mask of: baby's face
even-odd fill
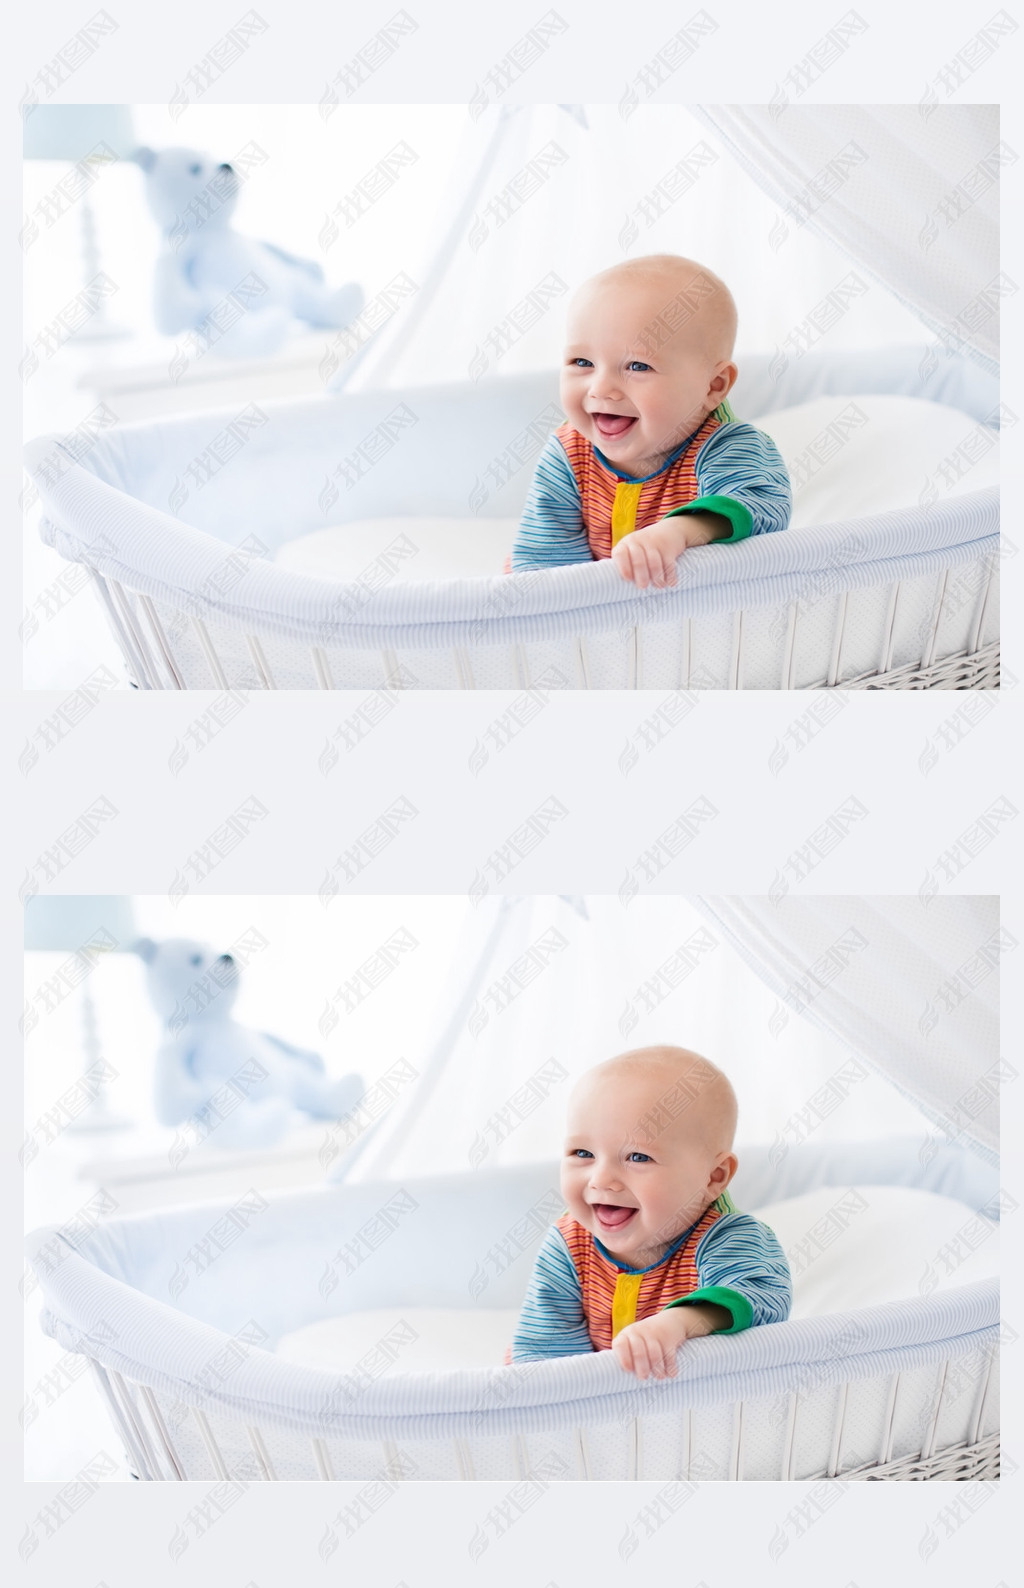
[[[716,327],[718,310],[713,299],[702,301],[700,279],[692,288],[660,279],[636,278],[586,284],[570,307],[561,379],[561,401],[569,422],[617,468],[637,478],[653,474],[724,399],[735,379],[736,367],[724,355]],[[686,298],[696,294],[696,307],[687,307]]]
[[[700,1096],[660,1130],[657,1116],[664,1113],[663,1100],[672,1093],[673,1077],[661,1071],[585,1079],[570,1100],[566,1143],[562,1161],[561,1188],[569,1213],[602,1243],[612,1256],[633,1268],[646,1268],[657,1262],[675,1239],[693,1224],[724,1189],[735,1170],[736,1158],[728,1151],[714,1151],[701,1128]]]

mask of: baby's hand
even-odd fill
[[[646,1319],[627,1326],[613,1339],[612,1350],[623,1369],[632,1372],[640,1379],[674,1377],[677,1372],[676,1351],[686,1339],[710,1333],[719,1328],[728,1328],[732,1320],[728,1310],[710,1303],[668,1308]]]
[[[723,515],[699,512],[663,519],[645,529],[634,531],[625,536],[613,550],[612,557],[622,577],[644,589],[650,584],[658,588],[674,585],[676,581],[676,559],[689,546],[702,545],[731,534],[731,524]]]

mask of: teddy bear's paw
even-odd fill
[[[293,1111],[288,1099],[277,1097],[257,1102],[250,1099],[246,1106],[223,1118],[208,1139],[211,1147],[225,1150],[256,1149],[274,1145],[284,1138],[293,1121]]]
[[[296,1096],[297,1104],[314,1117],[338,1120],[350,1115],[357,1107],[365,1091],[365,1085],[361,1076],[353,1073],[333,1082],[325,1081],[315,1091],[312,1085],[303,1089],[303,1096]]]
[[[333,292],[326,293],[320,305],[310,309],[308,315],[303,316],[314,326],[338,329],[345,327],[358,317],[364,305],[364,292],[359,284],[351,283]]]
[[[291,313],[285,306],[275,305],[263,309],[252,307],[233,325],[226,328],[211,345],[210,352],[222,357],[247,358],[269,356],[278,351],[287,339],[292,321]]]

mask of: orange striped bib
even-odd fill
[[[643,481],[621,480],[598,456],[592,444],[566,422],[554,432],[565,451],[580,493],[583,519],[592,555],[596,559],[609,558],[616,543],[633,530],[645,528],[700,496],[695,469],[695,460],[702,446],[727,417],[732,418],[731,411],[724,404],[707,418],[674,462],[652,478]]]
[[[565,1240],[579,1279],[587,1328],[595,1351],[610,1349],[614,1337],[629,1324],[660,1312],[664,1307],[700,1288],[695,1255],[699,1242],[712,1224],[732,1209],[730,1204],[722,1205],[725,1199],[720,1199],[706,1210],[681,1246],[666,1261],[643,1273],[624,1272],[600,1252],[592,1235],[567,1213],[556,1224]]]

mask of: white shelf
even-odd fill
[[[262,1192],[311,1187],[323,1183],[327,1168],[319,1155],[329,1135],[329,1121],[299,1125],[278,1145],[262,1149],[227,1151],[206,1143],[189,1147],[175,1131],[162,1132],[160,1146],[139,1154],[136,1135],[131,1152],[102,1151],[79,1163],[78,1178],[105,1189],[116,1203],[115,1216],[185,1203],[236,1198],[253,1189]]]
[[[123,422],[166,414],[216,408],[255,401],[314,395],[326,391],[320,365],[330,350],[333,332],[295,334],[274,357],[245,359],[219,357],[212,351],[181,366],[181,346],[173,340],[112,345],[105,350],[110,356],[82,365],[75,386],[109,404]]]

